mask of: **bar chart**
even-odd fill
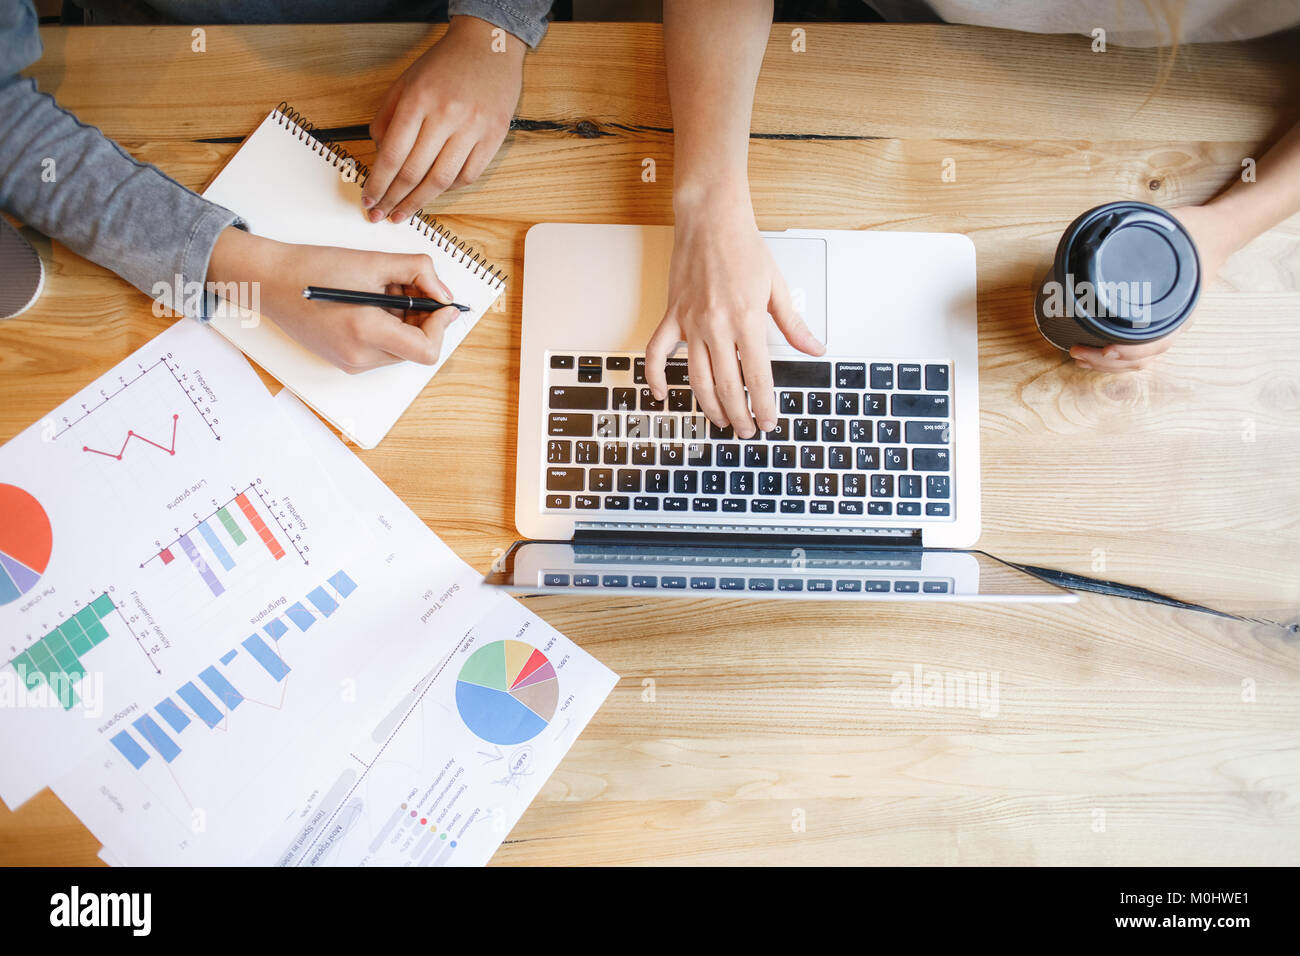
[[[64,710],[69,710],[81,702],[75,686],[85,677],[86,671],[81,658],[110,635],[106,625],[117,608],[109,593],[103,593],[9,662],[29,691],[36,691],[43,682],[51,688]]]
[[[182,754],[181,735],[192,727],[203,726],[210,730],[221,728],[241,706],[253,698],[254,690],[237,688],[232,672],[242,662],[255,665],[243,672],[259,675],[262,688],[279,686],[290,677],[292,670],[280,648],[292,636],[305,635],[313,627],[332,616],[358,587],[347,573],[340,569],[279,615],[271,618],[216,660],[153,706],[152,710],[132,720],[131,725],[108,738],[117,751],[138,771],[156,757],[169,765]],[[299,649],[310,654],[309,641]]]

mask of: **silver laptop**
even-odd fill
[[[488,582],[519,592],[609,593],[875,600],[1076,600],[1073,594],[971,548],[980,534],[980,471],[975,254],[972,242],[962,235],[859,231],[794,230],[764,234],[804,321],[827,346],[827,354],[814,359],[788,347],[773,323],[769,330],[778,417],[776,428],[746,440],[707,421],[691,391],[684,345],[668,361],[669,396],[656,402],[645,383],[643,347],[664,315],[673,233],[671,227],[545,223],[530,228],[525,247],[515,514],[521,540],[494,566]]]

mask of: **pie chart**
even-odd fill
[[[554,666],[541,651],[526,643],[514,640],[501,640],[484,645],[472,654],[460,669],[456,689],[457,708],[467,727],[479,738],[498,745],[514,745],[530,740],[542,731],[554,715],[558,699],[558,680]]]
[[[48,517],[38,501],[27,492],[11,484],[0,483],[0,605],[11,603],[36,586],[46,569],[52,549],[52,532]]]

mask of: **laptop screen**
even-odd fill
[[[520,593],[559,593],[597,595],[613,591],[665,596],[730,597],[742,596],[851,600],[1012,601],[1070,603],[1078,596],[982,552],[916,548],[799,547],[738,544],[639,544],[520,541],[495,563],[486,583]]]

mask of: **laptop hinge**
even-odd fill
[[[572,540],[573,544],[617,544],[634,546],[641,544],[689,544],[696,547],[713,544],[729,546],[768,546],[814,548],[918,548],[922,546],[921,529],[887,528],[746,525],[692,524],[599,521],[577,523]]]

